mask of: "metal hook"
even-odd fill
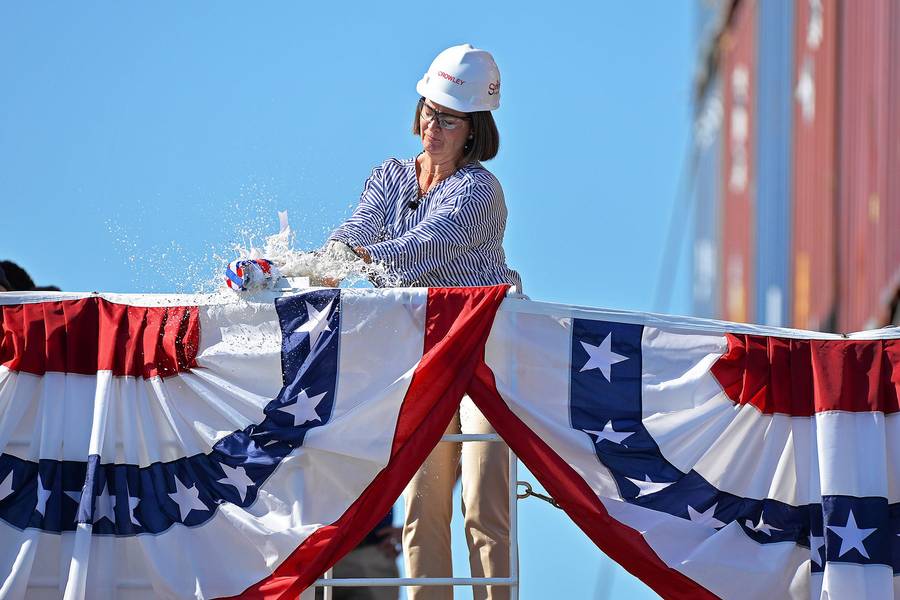
[[[517,487],[522,485],[525,489],[524,493],[516,493],[516,497],[519,499],[524,499],[530,496],[540,499],[548,503],[557,508],[562,508],[555,499],[550,496],[539,493],[534,491],[530,483],[523,481],[517,481]]]

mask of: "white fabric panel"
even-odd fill
[[[89,442],[96,378],[91,376],[77,375],[67,375],[59,373],[46,373],[41,383],[40,414],[35,433],[39,434],[39,458],[66,460],[85,460]]]
[[[34,430],[41,389],[41,381],[39,377],[14,372],[0,365],[0,448],[3,452],[24,458],[36,459],[39,451],[35,447],[30,453],[29,449],[35,440]]]
[[[114,377],[110,371],[99,371],[96,377],[96,387],[91,410],[91,426],[89,432],[89,444],[88,455],[100,455],[103,449],[111,406],[114,402],[113,389],[118,378]]]
[[[48,373],[43,377],[10,371],[4,367],[0,372],[0,442],[0,448],[5,453],[25,459],[36,460],[40,457],[61,460],[84,460],[90,435],[92,409],[96,378],[89,376]]]
[[[724,336],[686,335],[682,332],[675,333],[652,327],[644,327],[642,339],[642,407],[644,416],[689,409],[706,403],[711,398],[723,392],[721,386],[709,370],[727,349],[727,341]]]
[[[618,489],[610,473],[596,458],[592,439],[587,434],[571,428],[569,410],[569,372],[572,328],[571,319],[542,315],[501,311],[497,313],[485,352],[485,361],[494,373],[497,389],[514,414],[533,430],[539,432],[542,439],[564,458],[599,496],[619,497]]]
[[[818,599],[827,600],[828,596],[822,597],[822,594],[824,573],[820,572],[816,572],[814,573],[810,573],[809,578],[809,596],[810,600],[816,600]]]
[[[65,588],[63,596],[64,600],[79,600],[87,597],[87,590],[90,559],[92,552],[91,524],[78,523],[75,534],[72,538],[72,548],[71,552],[72,558],[69,565]],[[97,594],[92,588],[91,595]],[[61,573],[65,571],[61,569]]]
[[[4,522],[0,520],[0,565],[3,569],[3,573],[11,574],[0,585],[0,598],[15,600],[25,597],[29,587],[29,574],[33,572],[34,565],[40,539],[44,537],[52,537],[52,534],[45,534],[33,529],[22,532],[9,526]]]
[[[823,588],[827,591],[823,598],[840,599],[873,599],[894,597],[895,580],[891,567],[884,565],[861,565],[846,563],[828,562],[825,567],[823,581]]]
[[[738,410],[735,417],[695,466],[696,471],[719,489],[750,498],[771,498],[795,505],[809,503],[808,486],[800,486],[795,459],[794,440],[796,430],[801,441],[809,438],[810,419],[794,419],[781,415],[763,415],[753,406],[745,405]],[[799,452],[809,456],[808,446],[800,446]]]
[[[222,382],[229,382],[232,387],[246,395],[244,401],[259,410],[245,412],[248,423],[259,422],[264,405],[277,395],[281,387],[281,346],[282,336],[274,304],[241,303],[216,306],[204,306],[199,310],[201,335],[197,361],[202,370],[196,373],[212,373]]]
[[[262,408],[277,395],[277,388],[270,399],[241,390],[208,370],[199,370],[164,379],[156,377],[149,379],[112,376],[110,372],[100,372],[95,376],[74,374],[48,373],[42,376],[4,370],[0,374],[0,441],[5,453],[29,460],[45,459],[82,460],[95,451],[90,446],[95,397],[105,400],[108,409],[102,441],[102,463],[128,463],[145,466],[157,461],[168,461],[192,454],[208,452],[219,439],[251,423],[251,416],[259,422],[263,417]],[[274,380],[281,389],[280,369]]]
[[[900,464],[900,414],[834,412],[820,413],[814,418],[761,414],[754,406],[737,407],[721,393],[696,408],[669,414],[656,414],[644,419],[644,423],[659,445],[664,456],[683,472],[693,468],[717,488],[743,497],[776,499],[796,506],[817,501],[823,495],[886,496],[891,503],[900,502],[900,481],[891,465]],[[866,469],[855,469],[854,458],[865,455],[870,461]],[[773,436],[779,443],[771,443]]]
[[[643,424],[654,438],[666,459],[683,472],[690,471],[728,427],[740,410],[722,391],[691,408],[674,412],[661,412],[644,417]]]
[[[620,501],[602,498],[602,502],[611,516],[640,532],[663,562],[687,576],[699,582],[707,589],[723,598],[783,598],[785,590],[790,590],[790,597],[808,599],[809,593],[806,582],[808,575],[809,550],[790,542],[774,544],[760,544],[749,538],[736,522],[718,530],[667,514]]]
[[[239,592],[255,582],[247,577],[263,578],[276,565],[266,566],[266,555],[290,550],[284,542],[290,538],[290,534],[273,536],[259,549],[254,548],[250,539],[231,523],[222,528],[222,520],[217,516],[214,521],[192,532],[179,525],[162,536],[125,537],[121,538],[97,536],[92,538],[85,598],[147,599],[196,597],[206,598]],[[66,577],[72,557],[74,533],[69,532],[59,535],[30,530],[25,533],[30,541],[20,546],[22,533],[0,521],[0,563],[13,576],[5,578],[5,587],[0,587],[0,597],[6,599],[61,598],[66,587]],[[193,545],[206,542],[206,550],[201,557],[189,551]],[[21,555],[18,564],[8,561],[7,553]],[[198,587],[196,581],[202,579],[213,583]],[[229,544],[239,543],[236,552],[229,551]],[[206,538],[208,534],[227,536],[218,539]],[[235,569],[254,569],[250,572],[235,572]]]
[[[885,451],[887,464],[891,466],[888,471],[888,491],[887,496],[889,503],[896,503],[900,502],[900,473],[898,473],[900,462],[900,413],[885,414],[885,428],[886,446]]]
[[[818,431],[817,440],[818,458],[821,471],[822,493],[826,495],[847,495],[859,497],[874,496],[888,497],[888,475],[886,427],[884,414],[871,412],[853,413],[834,411],[816,414],[815,419]],[[865,468],[859,468],[859,457],[865,457]]]
[[[427,289],[415,290],[383,290],[379,294],[342,292],[341,314],[342,342],[339,349],[339,374],[335,402],[329,426],[310,430],[305,442],[306,447],[348,454],[366,451],[366,458],[385,466],[389,458],[395,425],[400,408],[423,350],[427,295]],[[376,427],[359,427],[359,423],[380,424]],[[364,328],[365,335],[349,335]]]

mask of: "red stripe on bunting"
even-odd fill
[[[481,288],[432,288],[428,290],[425,339],[422,359],[417,367],[400,410],[389,462],[363,493],[334,524],[321,527],[312,534],[267,578],[251,586],[236,598],[275,600],[294,599],[343,556],[354,548],[388,511],[414,474],[440,440],[459,404],[476,366],[483,356],[484,349],[497,309],[505,296],[507,285]]]
[[[142,307],[113,303],[98,297],[80,299],[0,306],[0,364],[12,370],[40,375],[50,372],[92,375],[100,371],[111,371],[117,376],[166,377],[195,368],[200,334],[198,307]]]
[[[896,413],[900,408],[900,340],[802,340],[743,334],[727,334],[728,350],[710,369],[729,397],[737,404],[751,404],[765,414],[779,414],[807,417],[819,412],[832,411]]]
[[[611,517],[597,496],[577,472],[513,413],[497,391],[493,373],[483,361],[478,367],[468,392],[485,417],[566,513],[602,551],[665,598],[694,600],[718,598],[692,579],[665,564],[648,544],[640,533]]]

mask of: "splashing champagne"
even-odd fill
[[[292,249],[294,237],[285,212],[279,212],[281,228],[279,232],[266,238],[264,248],[237,248],[240,257],[228,265],[225,273],[226,283],[230,288],[241,291],[249,291],[274,288],[280,277],[307,277],[314,286],[323,285],[329,282],[343,282],[349,286],[370,285],[370,280],[376,280],[381,284],[392,285],[394,277],[380,264],[366,264],[360,260],[345,260],[320,250],[312,251],[297,251]],[[237,268],[241,268],[248,275],[234,277]]]

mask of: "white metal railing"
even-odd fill
[[[484,586],[488,585],[509,586],[511,600],[517,600],[519,587],[517,524],[517,458],[510,448],[509,452],[508,487],[509,519],[510,524],[509,539],[509,577],[485,577],[413,578],[406,577],[388,578],[332,578],[332,569],[328,570],[323,578],[317,579],[311,588],[324,587],[324,600],[332,600],[333,587],[408,586]],[[447,434],[442,437],[441,442],[504,442],[496,432],[491,434]]]

